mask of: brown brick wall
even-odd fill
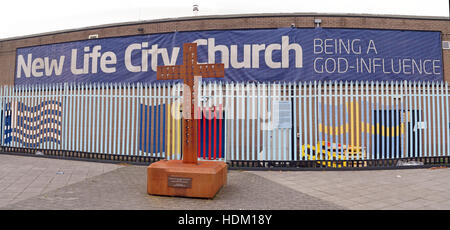
[[[228,29],[271,28],[289,27],[294,23],[296,27],[314,27],[314,18],[318,18],[322,19],[322,28],[354,28],[377,29],[413,30],[436,31],[441,31],[442,35],[442,40],[450,40],[450,21],[442,19],[430,19],[366,16],[352,16],[308,15],[295,16],[291,15],[279,16],[272,16],[256,15],[254,16],[205,18],[189,19],[175,19],[171,21],[162,21],[144,22],[140,24],[116,25],[93,28],[89,28],[82,30],[63,32],[56,32],[52,34],[14,39],[0,41],[0,84],[13,84],[14,80],[15,62],[15,52],[16,48],[82,40],[87,39],[89,34],[99,34],[100,38],[123,36],[181,31]],[[450,50],[443,50],[443,56],[445,80],[450,82]],[[139,32],[137,28],[143,28],[144,32]]]

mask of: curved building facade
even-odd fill
[[[78,82],[152,82],[156,80],[156,66],[182,63],[182,43],[196,42],[198,46],[198,63],[225,63],[226,81],[311,81],[316,80],[369,81],[374,80],[397,81],[401,80],[450,81],[450,23],[449,18],[382,15],[318,14],[266,14],[190,17],[111,24],[11,38],[0,40],[0,84],[24,84]]]

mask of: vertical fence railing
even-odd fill
[[[204,82],[199,85],[198,119],[198,159],[257,163],[255,167],[267,166],[267,162],[290,163],[285,167],[356,167],[383,166],[388,160],[404,160],[437,163],[447,163],[450,155],[450,124],[448,83],[444,82],[317,82],[280,83],[240,83]],[[69,152],[102,154],[108,156],[142,157],[158,159],[182,159],[181,144],[182,132],[181,113],[182,85],[178,83],[151,84],[145,83],[114,83],[82,84],[66,83],[62,84],[27,86],[4,86],[0,88],[1,132],[1,145],[5,151],[56,151]]]
[[[227,135],[226,144],[232,148],[226,152],[231,156],[226,160],[237,161],[289,161],[293,162],[314,161],[319,167],[358,167],[399,165],[399,161],[389,161],[406,159],[410,165],[418,163],[448,163],[448,159],[450,152],[449,142],[450,136],[448,97],[448,84],[444,82],[303,82],[299,83],[268,83],[254,84],[238,83],[226,85],[226,94],[227,129],[232,133]],[[276,121],[275,116],[287,116],[275,113],[288,113],[292,120],[289,129],[279,125],[285,121]],[[276,110],[282,101],[290,101],[292,110]]]

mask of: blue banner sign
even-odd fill
[[[352,29],[290,28],[276,29],[230,30],[183,32],[98,39],[22,48],[17,49],[16,60],[15,84],[27,84],[77,82],[156,82],[156,68],[160,65],[182,65],[182,48],[184,43],[196,42],[198,46],[198,63],[225,63],[225,81],[297,81],[330,80],[439,80],[443,79],[442,56],[440,32]]]

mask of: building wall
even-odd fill
[[[440,31],[442,35],[442,40],[450,41],[450,20],[443,18],[429,18],[389,16],[382,16],[366,15],[362,16],[350,15],[328,15],[312,14],[308,15],[292,14],[277,14],[273,15],[263,14],[260,15],[207,16],[203,17],[181,18],[169,20],[159,20],[107,25],[74,30],[62,31],[50,33],[0,40],[0,84],[5,84],[10,85],[14,84],[16,49],[23,47],[42,45],[83,40],[86,40],[90,34],[98,34],[100,38],[136,35],[162,33],[178,31],[186,31],[228,29],[247,29],[288,27],[294,24],[297,28],[310,28],[315,27],[314,19],[319,18],[322,20],[321,27],[326,28],[350,28],[373,29],[413,30],[428,31]],[[444,80],[450,83],[450,50],[443,50],[443,58]]]

